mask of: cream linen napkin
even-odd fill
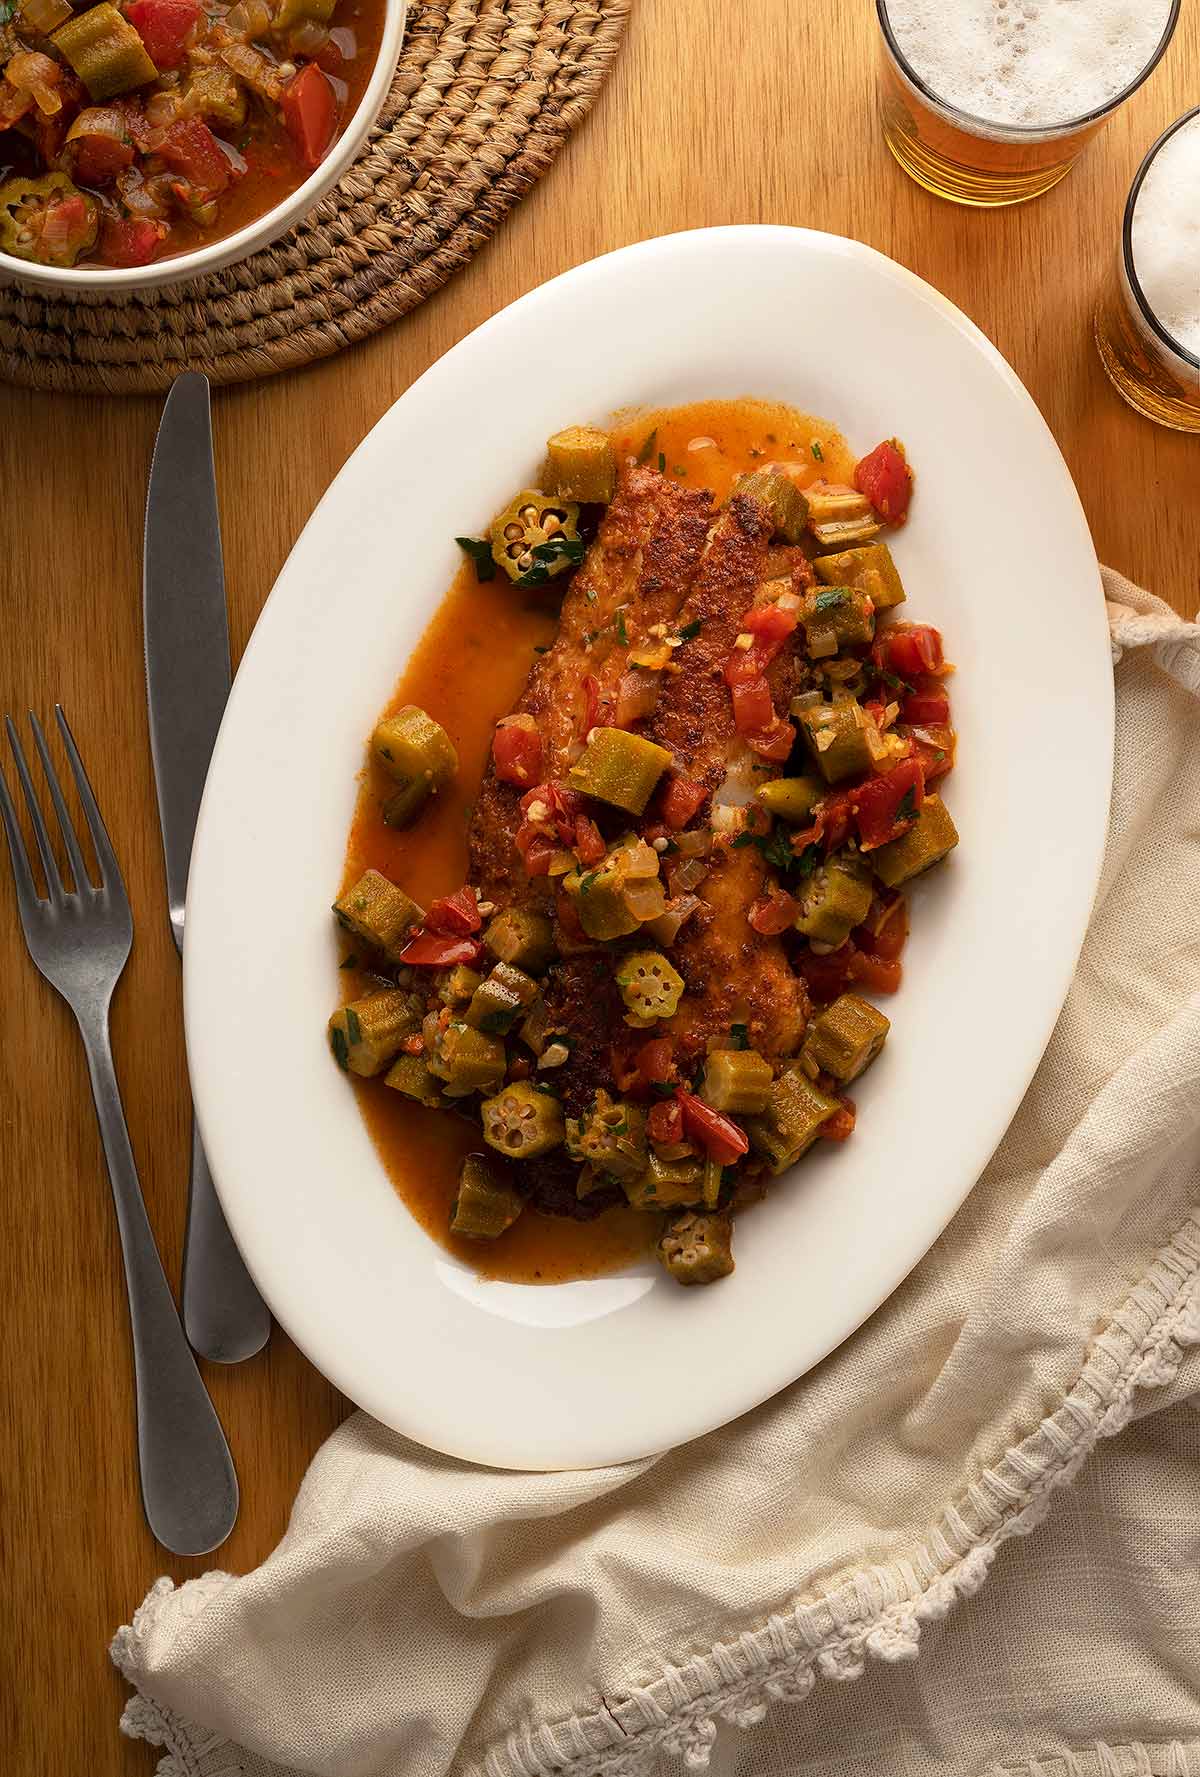
[[[416,1447],[358,1413],[314,1458],[280,1548],[250,1576],[208,1575],[177,1590],[161,1579],[111,1652],[135,1690],[123,1727],[167,1749],[163,1777],[421,1777],[486,1770],[490,1777],[636,1777],[677,1758],[732,1774],[819,1771],[823,1777],[958,1777],[991,1770],[1022,1777],[1180,1777],[1200,1770],[1200,1414],[1182,1403],[1200,1381],[1200,631],[1106,570],[1118,692],[1115,790],[1105,871],[1075,981],[1043,1063],[1001,1147],[953,1223],[889,1302],[818,1370],[734,1425],[656,1459],[618,1469],[546,1475],[485,1472]],[[995,1581],[976,1598],[1003,1543],[1036,1527],[1097,1445],[1137,1420],[1059,1503],[1047,1531],[1000,1562]]]

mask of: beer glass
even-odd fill
[[[1150,148],[1134,179],[1125,208],[1117,265],[1095,313],[1095,337],[1102,363],[1118,392],[1135,410],[1171,429],[1200,433],[1200,328],[1195,321],[1200,294],[1200,181],[1200,110],[1198,106],[1167,129]]]
[[[1165,6],[1161,33],[1150,13],[1151,39],[1140,44],[1109,44],[1100,30],[1075,44],[1080,80],[1104,76],[1111,96],[1065,121],[1061,115],[1061,60],[1039,71],[1039,56],[1025,25],[1039,9],[1023,7],[1020,0],[931,0],[930,52],[916,65],[902,50],[887,0],[875,0],[882,37],[881,108],[885,141],[894,158],[917,183],[936,195],[965,205],[987,207],[1015,204],[1041,195],[1063,178],[1087,142],[1151,73],[1169,44],[1179,16],[1180,0]],[[942,49],[953,41],[956,15],[976,30],[987,19],[1006,32],[1015,53],[997,59],[998,86],[1010,76],[1012,104],[1004,92],[987,109],[996,115],[980,116],[947,98],[947,64],[938,65]],[[1041,99],[1045,121],[1027,120]]]

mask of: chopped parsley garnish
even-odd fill
[[[459,536],[455,540],[458,545],[470,558],[475,566],[477,581],[484,582],[492,580],[497,569],[491,551],[490,539]],[[1,9],[5,0],[0,0]]]
[[[780,870],[786,870],[792,866],[794,858],[790,842],[783,831],[776,829],[769,835],[755,840],[765,861]]]
[[[355,953],[350,953],[343,959],[339,965],[339,969],[344,970],[352,969],[358,967],[358,959]]]
[[[756,841],[757,836],[747,830],[743,829],[733,839],[730,843],[730,849],[738,849],[757,842]]]
[[[702,620],[697,619],[682,627],[678,632],[682,641],[687,641],[695,638],[700,632],[702,628]]]
[[[587,897],[597,878],[598,872],[592,871],[580,878],[579,884],[579,892],[582,897]]]
[[[749,1048],[749,1036],[747,1024],[742,1023],[734,1023],[730,1029],[730,1036],[734,1049],[745,1050]]]
[[[814,440],[811,444],[811,451],[814,458],[817,462],[824,462],[824,456],[823,451],[819,441]]]
[[[801,876],[806,876],[812,873],[822,856],[822,847],[816,843],[807,844],[800,854],[794,859],[793,868],[794,872]]]
[[[629,642],[625,620],[624,610],[622,609],[617,612],[616,627],[618,639],[622,647],[629,647]]]
[[[338,1066],[345,1072],[348,1068],[348,1058],[349,1052],[345,1034],[340,1027],[333,1026],[330,1032],[331,1047]]]
[[[889,689],[907,695],[913,690],[911,686],[889,670],[880,668],[879,676]]]
[[[896,810],[895,818],[897,822],[915,819],[916,815],[915,796],[914,789],[911,785],[905,792]]]
[[[550,651],[550,645],[534,644],[533,651],[539,655],[544,655]]]
[[[584,540],[568,538],[562,535],[556,535],[543,543],[535,546],[532,551],[533,565],[514,582],[519,587],[541,586],[551,578],[550,571],[551,566],[563,560],[576,565],[583,560],[587,546]]]
[[[357,1045],[362,1041],[361,1023],[357,1014],[351,1007],[345,1008],[346,1029],[350,1043]]]
[[[657,427],[647,436],[637,455],[637,462],[641,464],[647,463],[655,450],[657,442]]]
[[[814,611],[822,612],[837,608],[847,603],[849,599],[849,592],[843,588],[826,588],[817,594],[814,603]]]
[[[585,590],[585,596],[589,602],[595,603],[597,599],[597,593],[594,587],[588,586]]]
[[[666,454],[660,451],[658,455],[658,467],[660,473],[665,473],[666,465]]]

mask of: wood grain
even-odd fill
[[[874,19],[867,0],[835,9],[769,0],[640,1],[627,45],[591,118],[495,241],[437,297],[377,339],[308,372],[220,395],[215,414],[233,641],[240,651],[283,559],[323,489],[371,424],[434,358],[499,307],[579,260],[652,234],[731,221],[798,223],[858,236],[927,277],[985,328],[1033,392],[1072,468],[1102,557],[1192,614],[1200,603],[1197,444],[1138,419],[1109,389],[1090,341],[1090,310],[1113,258],[1123,197],[1142,151],[1161,128],[1200,97],[1200,9],[1188,7],[1167,60],[1059,188],[1035,204],[993,215],[957,209],[926,196],[890,162],[874,116]],[[151,1541],[138,1508],[127,1326],[114,1223],[80,1050],[69,1015],[26,961],[8,885],[0,882],[0,1135],[5,1415],[0,1453],[5,1499],[0,1645],[7,1654],[0,1731],[7,1767],[28,1777],[129,1777],[152,1769],[152,1755],[116,1735],[122,1688],[106,1661],[105,1642],[162,1570],[182,1579],[211,1564],[244,1571],[278,1540],[305,1464],[347,1406],[278,1333],[265,1355],[238,1370],[207,1372],[240,1472],[244,1508],[234,1536],[210,1563],[172,1560]],[[187,1101],[176,960],[167,929],[144,704],[139,607],[141,507],[157,415],[156,402],[43,398],[0,389],[0,482],[7,492],[0,578],[0,707],[46,711],[58,697],[70,712],[127,873],[138,939],[114,1009],[115,1049],[150,1213],[174,1281],[182,1243],[187,1150]]]

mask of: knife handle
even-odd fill
[[[182,1271],[182,1316],[188,1339],[194,1350],[211,1361],[230,1364],[243,1361],[261,1350],[270,1336],[271,1315],[250,1277],[232,1237],[219,1202],[198,1131],[193,1120],[188,1216]]]

